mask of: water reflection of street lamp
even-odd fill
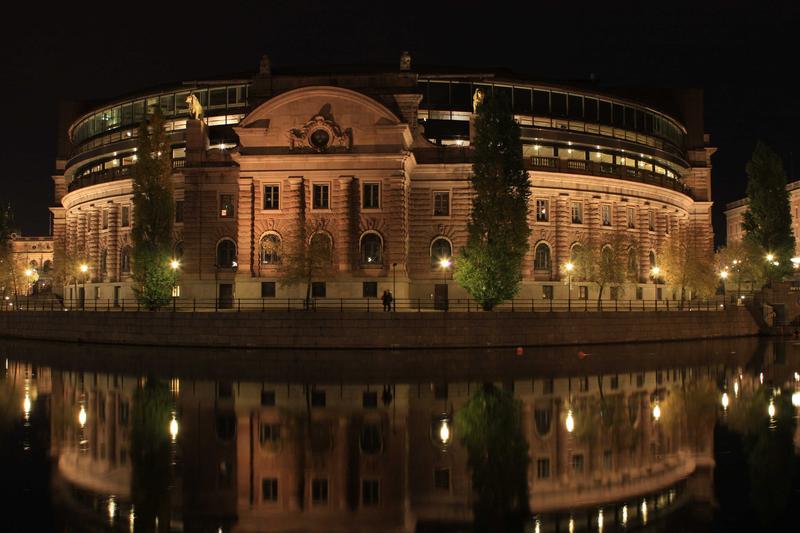
[[[171,437],[173,443],[176,442],[176,439],[179,432],[179,425],[174,412],[173,413],[169,425],[169,433]]]
[[[452,439],[451,416],[447,413],[442,413],[434,422],[432,429],[434,442],[435,441],[444,451],[450,443]]]
[[[769,416],[771,420],[774,420],[776,413],[776,408],[774,404],[774,400],[770,398],[770,400],[767,411]]]
[[[652,410],[652,414],[653,418],[656,423],[659,422],[661,415],[661,409],[658,400],[657,400]]]
[[[800,391],[792,393],[792,402],[793,406],[798,407],[800,407]]]
[[[84,405],[81,405],[80,408],[78,416],[78,421],[81,428],[84,428],[86,424],[87,420],[87,413]]]
[[[723,392],[722,396],[721,397],[721,404],[723,408],[726,412],[729,405],[729,397],[727,393],[728,392]]]

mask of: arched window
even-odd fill
[[[124,274],[130,273],[131,246],[126,246],[121,249],[120,255],[120,272]]]
[[[382,238],[376,233],[371,232],[369,233],[365,233],[361,238],[360,242],[361,262],[365,265],[381,265],[383,261],[382,254]]]
[[[262,264],[269,265],[274,265],[280,263],[281,259],[281,245],[282,243],[280,237],[274,233],[268,233],[261,238],[260,245],[260,259]]]
[[[175,244],[174,249],[174,257],[177,259],[182,259],[184,254],[184,244],[181,240]]]
[[[37,261],[35,260],[31,260],[29,266],[33,269],[37,269],[38,265]]]
[[[601,268],[607,272],[613,271],[614,265],[614,252],[611,246],[607,244],[602,248],[601,253]]]
[[[236,246],[233,240],[227,238],[220,241],[217,246],[217,266],[220,268],[233,268],[236,264]]]
[[[628,277],[633,281],[638,281],[639,275],[639,271],[638,256],[637,252],[635,248],[631,247],[628,251],[627,266],[628,273]]]
[[[440,237],[434,240],[431,246],[431,267],[439,267],[442,259],[450,259],[452,256],[452,247],[450,242],[447,239]]]
[[[578,261],[583,250],[582,244],[575,242],[570,249],[570,260],[574,265]]]
[[[326,233],[318,231],[312,235],[310,242],[311,254],[315,259],[322,263],[327,262],[333,262],[333,245],[331,237]]]
[[[548,245],[544,243],[540,243],[535,247],[534,268],[535,271],[551,271],[551,260],[550,249]]]
[[[45,260],[43,264],[43,273],[49,273],[52,269],[52,262],[49,260]]]

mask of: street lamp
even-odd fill
[[[661,415],[661,409],[658,401],[657,400],[652,410],[652,415],[655,422],[659,422]]]
[[[452,264],[450,258],[446,257],[442,257],[439,262],[441,269],[442,267],[444,285],[445,285],[443,306],[445,311],[447,311],[449,306],[448,304],[447,285],[447,273],[449,268]]]
[[[574,431],[575,427],[575,423],[572,410],[571,411],[571,407],[568,411],[567,416],[565,422],[565,427],[568,432],[568,433],[572,433]]]
[[[85,276],[89,269],[89,265],[85,263],[81,263],[78,268],[81,275],[81,281],[84,286],[84,296],[85,294],[85,282],[86,284]],[[84,299],[79,297],[78,290],[78,280],[76,275],[75,284],[76,298],[78,298],[82,308],[83,307]]]
[[[574,264],[570,261],[565,264],[564,268],[567,272],[568,276],[568,311],[571,311],[571,276],[574,269]]]
[[[772,263],[775,261],[775,257],[774,254],[770,253],[769,252],[766,256],[766,258],[767,262]]]

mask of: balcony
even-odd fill
[[[67,188],[68,192],[74,191],[84,187],[130,178],[132,166],[123,166],[114,168],[106,169],[89,173],[74,179],[70,182]],[[172,159],[172,169],[179,169],[185,167],[185,159]]]
[[[549,157],[534,156],[525,160],[526,170],[538,170],[598,176],[634,181],[671,189],[691,197],[690,189],[679,180],[642,169],[609,163],[604,163],[585,160],[566,160]]]

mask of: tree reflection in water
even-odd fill
[[[143,385],[134,392],[131,422],[131,460],[132,466],[131,491],[135,514],[135,531],[170,531],[170,495],[172,444],[168,429],[174,408],[174,402],[167,384],[151,376]]]

